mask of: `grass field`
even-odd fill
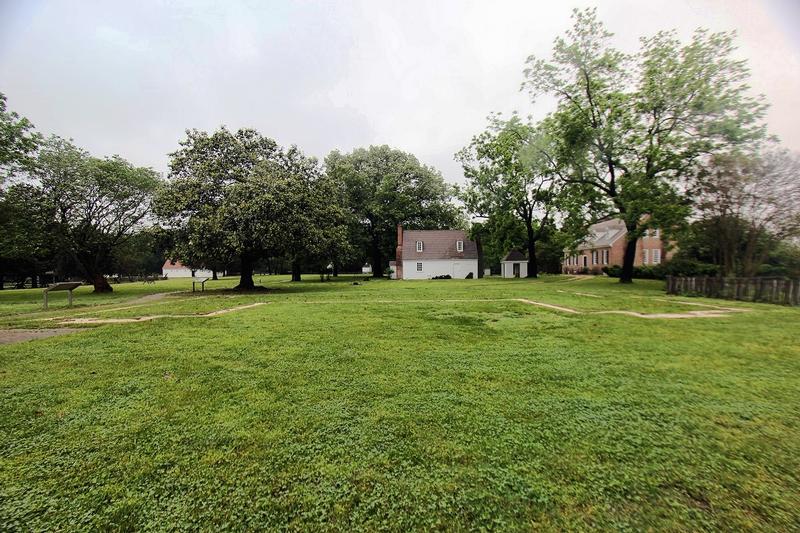
[[[3,291],[0,295],[0,328],[81,328],[68,335],[0,346],[0,530],[251,530],[500,529],[800,530],[800,308],[665,296],[659,281],[622,286],[609,279],[474,280],[293,282],[275,276],[261,279],[270,291],[243,295],[227,291],[237,280],[208,282],[212,290],[192,296],[188,280],[119,285],[113,295],[95,296],[82,287],[71,310],[54,295],[49,312],[40,311],[41,290]],[[719,317],[651,318],[602,312],[615,311],[668,315],[710,310],[695,303],[726,308]],[[161,317],[129,323],[74,323],[74,319],[131,319]],[[192,317],[225,309],[227,314]]]

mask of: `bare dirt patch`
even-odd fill
[[[361,305],[365,303],[380,304],[436,303],[479,302],[507,302],[514,301],[545,308],[565,313],[580,315],[615,314],[645,319],[680,319],[703,318],[724,318],[736,312],[744,312],[750,310],[746,308],[731,308],[714,306],[706,304],[696,304],[688,302],[665,300],[671,303],[684,303],[688,305],[697,305],[710,308],[706,310],[666,313],[641,313],[629,310],[583,311],[563,306],[546,303],[523,298],[486,298],[484,299],[432,299],[372,300],[368,302],[357,300],[321,300],[297,302],[307,304],[356,304]]]
[[[703,318],[724,318],[735,312],[744,312],[749,310],[745,308],[737,308],[719,307],[700,303],[663,300],[668,302],[690,305],[696,305],[710,309],[705,310],[670,313],[642,313],[626,310],[614,310],[583,312],[573,309],[525,299],[518,299],[516,300],[531,305],[535,305],[573,314],[589,314],[593,315],[604,314],[616,314],[646,319],[680,319]]]
[[[79,329],[69,328],[60,328],[56,329],[14,329],[0,330],[0,345],[4,344],[8,344],[46,338],[54,336],[63,335],[79,331]]]
[[[76,318],[61,321],[60,324],[115,324],[145,322],[163,318],[196,318],[213,317],[263,305],[267,302],[259,302],[252,304],[245,305],[214,311],[203,314],[168,314],[152,315],[130,318],[109,318],[105,319],[99,318]]]

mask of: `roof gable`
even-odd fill
[[[182,264],[179,260],[173,261],[167,259],[162,267],[162,269],[180,269],[187,268],[186,266]]]
[[[526,255],[518,250],[511,250],[505,257],[502,261],[527,261]]]
[[[439,259],[478,259],[477,245],[474,241],[467,239],[465,231],[459,230],[403,230],[403,237],[402,256],[404,260],[426,259],[430,260]],[[423,241],[423,252],[416,252],[416,241]],[[463,241],[463,252],[457,251],[457,241]]]
[[[611,219],[609,220],[594,224],[589,227],[589,233],[587,237],[577,249],[588,249],[605,247],[609,247],[621,237],[628,233],[624,223],[621,219]]]

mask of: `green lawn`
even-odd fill
[[[286,277],[263,277],[271,291],[244,295],[227,291],[237,280],[209,281],[210,292],[191,295],[189,280],[119,285],[113,295],[95,296],[83,288],[69,311],[59,299],[47,313],[40,310],[41,290],[0,292],[0,325],[4,328],[53,328],[68,318],[136,318],[141,316],[199,314],[255,303],[265,304],[214,317],[164,318],[134,324],[78,325],[83,330],[69,335],[0,346],[0,530],[288,529],[293,530],[464,529],[800,530],[800,308],[665,296],[659,281],[622,286],[608,279],[385,281],[288,283]],[[705,309],[681,301],[750,309],[719,318],[649,319],[596,312],[682,313]],[[571,313],[515,301],[520,298],[578,310]],[[174,293],[155,300],[140,297],[158,292]]]

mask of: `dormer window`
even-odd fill
[[[464,244],[462,240],[458,240],[456,243],[457,252],[463,252],[464,248]]]
[[[422,252],[423,250],[423,241],[419,240],[420,241],[416,241],[416,251],[418,252]]]

